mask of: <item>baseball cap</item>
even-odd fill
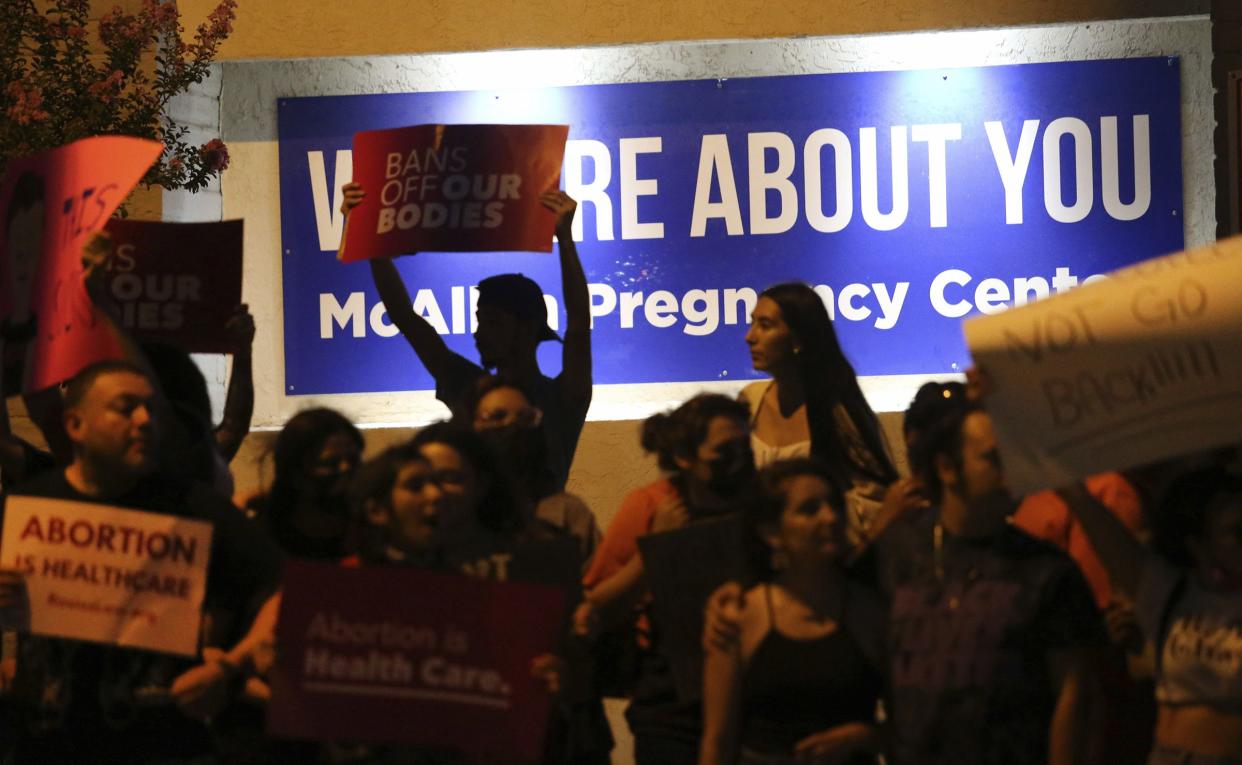
[[[497,308],[525,321],[536,321],[543,326],[539,336],[540,342],[548,340],[560,340],[559,336],[547,325],[547,308],[542,290],[537,283],[522,274],[513,273],[490,276],[477,284],[478,293],[477,308]]]

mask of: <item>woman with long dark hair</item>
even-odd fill
[[[339,560],[347,553],[347,536],[352,523],[347,494],[349,482],[358,466],[364,447],[363,437],[356,427],[340,413],[327,408],[315,408],[302,411],[290,418],[276,439],[271,451],[274,465],[274,477],[268,492],[243,503],[244,509],[258,521],[266,524],[275,540],[288,555],[299,558],[322,560]]]
[[[802,283],[785,283],[770,287],[761,294],[752,313],[752,324],[745,337],[755,369],[771,375],[771,380],[752,383],[740,395],[750,410],[752,447],[759,467],[781,459],[811,455],[820,460],[839,484],[847,488],[848,531],[852,544],[865,537],[870,520],[882,501],[886,487],[898,478],[878,421],[860,389],[854,369],[842,351],[824,304],[816,291]]]

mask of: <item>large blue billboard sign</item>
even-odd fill
[[[563,123],[571,125],[562,179],[567,191],[581,201],[576,234],[591,290],[596,383],[712,382],[754,376],[743,338],[757,291],[777,282],[801,279],[817,287],[833,317],[842,344],[861,375],[934,374],[961,368],[967,361],[960,319],[1063,290],[1093,275],[1183,247],[1179,74],[1176,58],[1146,58],[960,69],[814,75],[569,87],[519,91],[438,92],[282,99],[278,104],[287,392],[294,395],[431,389],[433,383],[387,320],[365,263],[342,265],[335,258],[340,236],[339,186],[352,176],[350,145],[354,132],[423,123]],[[561,306],[556,255],[529,253],[427,253],[398,260],[416,306],[459,352],[473,359],[471,286],[492,273],[521,271],[536,279]],[[559,349],[549,342],[540,353],[545,373],[557,373]]]

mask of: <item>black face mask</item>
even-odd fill
[[[747,486],[754,478],[756,474],[753,455],[747,443],[738,445],[726,451],[722,451],[717,457],[708,464],[710,475],[707,482],[708,488],[714,493],[721,496],[731,494]]]
[[[538,467],[540,440],[540,434],[536,428],[509,425],[504,427],[484,430],[479,432],[480,437],[492,448],[493,452],[506,468],[519,475]]]
[[[350,474],[335,474],[326,476],[307,476],[303,485],[303,496],[321,511],[336,515],[350,515],[347,493]]]

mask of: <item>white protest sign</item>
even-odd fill
[[[1242,441],[1242,241],[1240,237],[1209,246],[1149,260],[1115,272],[1105,279],[1043,301],[965,322],[964,331],[976,365],[987,370],[994,390],[985,403],[993,420],[1008,484],[1017,493],[1058,486],[1094,473],[1125,468]]]
[[[185,655],[197,653],[201,613],[213,527],[207,522],[88,503],[11,495],[6,500],[0,554],[1,565],[25,571],[31,607],[30,632],[40,635],[104,643]]]

